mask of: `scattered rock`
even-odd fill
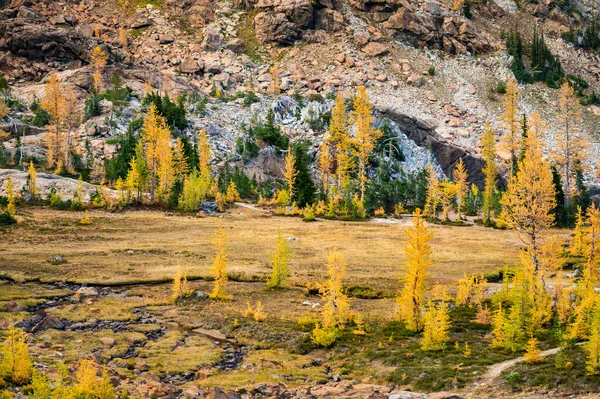
[[[111,337],[102,337],[99,339],[102,344],[108,346],[114,346],[115,342],[115,339]]]
[[[221,32],[221,28],[219,24],[215,23],[209,25],[206,30],[204,39],[201,45],[202,49],[213,52],[218,50],[221,47],[223,38]]]
[[[386,45],[376,42],[371,42],[365,46],[361,51],[365,52],[368,56],[373,57],[381,56],[386,54],[390,51]]]
[[[49,314],[41,321],[32,328],[30,332],[35,333],[40,332],[49,329],[63,330],[65,328],[65,324],[57,317],[55,315]]]
[[[406,82],[410,85],[417,87],[421,87],[423,83],[423,79],[421,75],[414,73],[408,77]]]
[[[14,301],[10,301],[4,305],[4,310],[5,312],[14,313],[24,312],[28,310],[28,307],[20,304]]]

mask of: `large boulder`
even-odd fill
[[[257,8],[264,12],[273,11],[276,13],[281,13],[285,14],[287,18],[299,28],[306,28],[311,26],[313,21],[313,13],[314,9],[312,0],[258,0],[256,7]]]
[[[221,47],[223,38],[220,26],[216,23],[215,23],[208,26],[205,33],[204,39],[202,43],[202,49],[208,51],[217,51]]]
[[[286,15],[282,13],[261,12],[257,14],[254,22],[257,40],[262,44],[270,43],[274,43],[286,46],[292,44],[301,37],[301,29],[291,22]]]

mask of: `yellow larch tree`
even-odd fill
[[[483,222],[490,224],[492,219],[493,201],[494,193],[496,189],[498,169],[496,163],[496,145],[495,136],[490,123],[488,121],[485,126],[484,133],[482,140],[482,155],[485,161],[485,166],[483,170],[485,177],[485,181],[483,195]]]
[[[173,152],[171,146],[171,136],[168,128],[163,131],[163,135],[158,139],[156,150],[157,150],[158,164],[157,176],[158,178],[156,194],[156,199],[161,203],[165,203],[169,198],[171,194],[171,191],[176,182],[175,172],[173,158]]]
[[[102,375],[98,384],[95,389],[94,396],[95,394],[95,399],[116,399],[116,396],[114,392],[114,388],[110,380],[107,368],[105,366],[103,369]]]
[[[353,141],[350,137],[350,133],[348,128],[349,122],[349,117],[346,106],[344,96],[342,92],[338,92],[336,96],[328,131],[330,136],[330,141],[333,152],[333,157],[337,191],[342,192],[347,188],[350,182],[349,179],[351,173],[355,167],[355,163],[351,151]]]
[[[404,230],[408,240],[404,247],[407,259],[404,268],[405,276],[402,278],[403,286],[397,298],[397,315],[400,320],[405,322],[407,327],[411,331],[417,331],[421,329],[423,324],[422,320],[423,300],[427,275],[428,270],[432,264],[432,251],[429,242],[433,237],[433,233],[425,226],[425,222],[422,216],[419,208],[414,212],[413,225]]]
[[[212,185],[212,176],[211,178],[212,170],[210,164],[210,160],[212,156],[212,153],[209,140],[206,129],[202,129],[199,136],[198,145],[199,168],[201,184],[201,195],[204,199],[208,194]]]
[[[28,168],[27,185],[27,191],[31,198],[31,202],[37,200],[40,196],[40,191],[37,185],[37,175],[35,167],[32,161],[30,161]]]
[[[187,155],[186,155],[183,142],[179,136],[173,149],[173,163],[175,179],[180,185],[180,189],[182,186],[185,178],[188,174],[190,170]]]
[[[450,326],[449,320],[448,307],[443,295],[436,303],[431,299],[428,301],[425,314],[423,317],[423,336],[421,342],[421,349],[425,351],[436,351],[445,349],[448,339],[448,330]]]
[[[231,180],[228,187],[226,191],[225,198],[227,203],[233,203],[241,200],[241,198],[236,186],[236,183],[232,180]]]
[[[468,174],[464,166],[463,160],[461,157],[453,172],[453,179],[455,183],[456,187],[456,203],[458,215],[458,219],[461,220],[462,218],[462,212],[464,204],[464,199],[467,193],[469,186],[467,181],[468,177]]]
[[[528,246],[528,251],[532,258],[535,275],[539,270],[539,252],[542,235],[554,222],[554,216],[552,212],[555,206],[555,193],[550,165],[543,157],[541,146],[535,131],[530,131],[528,135],[523,159],[519,163],[517,174],[508,184],[508,188],[500,201],[503,206],[503,219],[509,227],[513,228],[519,232],[520,236]]]
[[[503,100],[504,112],[502,119],[504,126],[505,134],[503,138],[503,148],[509,155],[509,181],[516,172],[517,168],[517,164],[522,145],[521,128],[518,114],[519,100],[519,91],[517,87],[517,82],[515,78],[511,76],[506,86],[506,93]]]
[[[342,281],[346,274],[346,264],[343,256],[338,250],[331,250],[326,265],[329,278],[325,283],[321,285],[320,290],[323,299],[323,303],[320,322],[316,324],[311,336],[312,342],[316,345],[326,347],[330,347],[337,338],[340,328],[344,325],[348,318],[349,301],[347,297],[344,293],[342,287]]]
[[[73,147],[72,136],[73,130],[79,126],[81,122],[81,112],[79,106],[79,101],[76,96],[72,84],[67,84],[64,91],[64,122],[66,130],[66,136],[64,152],[64,166],[69,172],[73,172],[73,167],[71,157],[70,155]]]
[[[295,180],[297,175],[296,166],[296,161],[293,153],[290,146],[288,147],[286,156],[284,160],[284,168],[280,170],[284,177],[286,184],[287,189],[287,193],[291,199],[294,194],[294,188]]]
[[[588,374],[595,375],[600,373],[600,296],[596,294],[591,316],[589,338],[588,342],[584,346],[586,353],[587,351],[586,362],[586,370]]]
[[[12,177],[9,176],[7,180],[6,190],[7,196],[7,212],[12,216],[16,215],[16,202],[13,184]]]
[[[540,363],[543,359],[541,356],[541,351],[538,347],[540,341],[532,336],[528,342],[525,353],[523,357],[527,363]]]
[[[382,135],[382,131],[374,128],[373,125],[375,119],[372,113],[373,107],[369,100],[365,87],[362,86],[357,89],[357,94],[354,101],[353,120],[356,127],[355,143],[356,145],[356,154],[358,159],[360,194],[360,200],[364,202],[364,200],[368,178],[367,173],[369,165],[369,157],[374,148],[377,141]]]
[[[290,275],[289,264],[291,257],[291,253],[289,245],[286,239],[282,235],[280,231],[279,234],[275,250],[270,256],[270,259],[272,263],[272,271],[271,275],[267,281],[267,287],[274,288],[286,287]]]
[[[125,184],[128,190],[135,196],[138,203],[142,202],[143,194],[147,187],[149,177],[149,173],[142,140],[139,140],[136,145],[135,154],[130,162],[130,169]]]
[[[108,57],[106,53],[97,45],[92,51],[90,59],[90,65],[94,68],[93,83],[93,87],[96,93],[99,93],[103,91],[104,86],[101,69],[106,65],[108,61]]]
[[[438,208],[440,201],[440,182],[438,179],[437,174],[432,164],[430,164],[427,170],[427,195],[426,202],[424,210],[423,215],[435,218],[437,218],[437,214]]]
[[[589,233],[587,251],[587,261],[583,267],[582,276],[578,281],[575,290],[576,297],[572,320],[567,329],[566,336],[572,339],[589,337],[589,329],[597,297],[595,287],[599,285],[600,279],[598,268],[597,243],[600,236],[600,211],[593,202],[588,209]]]
[[[564,206],[569,207],[571,198],[573,194],[575,175],[576,170],[575,166],[584,162],[589,144],[584,137],[583,132],[579,126],[581,119],[581,110],[578,99],[573,88],[569,83],[565,81],[560,88],[559,99],[559,108],[557,114],[557,132],[555,135],[555,144],[552,148],[551,154],[554,161],[561,172],[564,189]]]
[[[453,200],[455,199],[457,192],[457,186],[453,183],[449,181],[444,181],[439,184],[439,196],[442,207],[442,221],[449,221],[449,213],[452,206]]]
[[[227,294],[226,285],[227,285],[228,277],[226,271],[227,263],[228,259],[226,246],[228,241],[228,238],[224,231],[221,223],[219,222],[218,228],[214,234],[212,243],[216,247],[217,251],[212,265],[211,272],[214,278],[214,284],[213,289],[210,295],[210,298],[224,300],[231,299],[231,296]]]
[[[171,145],[171,133],[167,125],[166,119],[159,114],[154,104],[153,104],[149,107],[148,114],[144,118],[142,129],[141,140],[144,146],[149,179],[150,191],[150,201],[153,202],[157,199],[161,201],[170,194],[170,190],[174,182],[173,173],[173,167]]]
[[[183,271],[181,265],[179,265],[173,279],[172,294],[172,299],[175,304],[179,299],[184,298],[191,295],[192,291],[189,286],[186,274]]]
[[[33,369],[32,363],[27,342],[27,337],[23,331],[13,326],[6,331],[4,343],[1,348],[2,357],[0,361],[0,374],[9,381],[17,385],[25,385],[31,380]]]
[[[61,135],[61,131],[65,121],[65,109],[66,111],[65,97],[59,80],[57,75],[54,71],[50,73],[48,81],[45,87],[45,93],[44,97],[40,103],[41,108],[47,112],[50,118],[51,124],[50,131],[46,134],[45,141],[48,149],[47,156],[47,162],[49,167],[54,166],[62,157],[62,143],[63,139]]]

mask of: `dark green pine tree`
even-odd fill
[[[300,207],[303,207],[314,202],[316,194],[316,187],[312,179],[309,167],[311,160],[308,154],[308,144],[305,140],[295,143],[292,149],[295,159],[295,168],[297,173],[294,184],[293,196],[292,200]]]

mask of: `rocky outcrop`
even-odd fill
[[[274,43],[285,46],[292,44],[301,37],[302,30],[288,20],[285,14],[281,13],[274,14],[272,13],[260,12],[255,19],[255,28],[257,40],[263,44],[270,43]]]
[[[463,17],[457,16],[433,2],[428,3],[422,8],[418,9],[411,3],[405,0],[350,0],[349,4],[357,10],[367,12],[374,22],[380,23],[393,34],[398,34],[411,36],[421,44],[446,51],[453,54],[462,54],[468,52],[475,54],[490,52],[493,48],[487,39],[478,32],[471,21]]]
[[[0,21],[0,52],[9,51],[16,56],[22,57],[33,60],[69,62],[86,59],[88,45],[87,38],[77,31],[68,27],[59,26],[33,18],[16,17]]]
[[[335,10],[333,0],[258,0],[251,6],[260,11],[255,18],[255,26],[257,38],[260,43],[274,43],[286,46],[292,44],[301,37],[304,30],[309,29],[321,29],[330,31],[341,30],[344,16]]]
[[[402,7],[385,22],[384,26],[392,32],[401,33],[411,35],[417,39],[420,43],[449,52],[453,54],[463,54],[467,52],[474,54],[481,54],[491,51],[493,48],[489,41],[475,29],[473,23],[464,17],[456,16],[450,16],[445,13],[417,13],[408,7]]]
[[[37,173],[37,183],[42,198],[46,198],[52,188],[56,189],[64,199],[71,199],[77,189],[78,184],[78,180],[51,174],[41,173]],[[6,182],[9,176],[13,182],[15,191],[19,191],[26,185],[27,179],[27,172],[9,169],[0,169],[0,195],[6,195]],[[84,197],[87,202],[91,196],[99,187],[88,183],[84,183]],[[115,197],[117,196],[116,190],[108,190],[109,193]]]
[[[431,152],[446,175],[451,176],[454,169],[459,160],[462,159],[469,177],[469,182],[477,185],[481,188],[483,188],[485,177],[482,170],[485,165],[485,161],[480,156],[470,153],[465,149],[450,143],[442,137],[433,129],[423,121],[390,110],[382,114],[391,120],[405,133],[408,138],[412,140],[420,147],[429,148]]]

